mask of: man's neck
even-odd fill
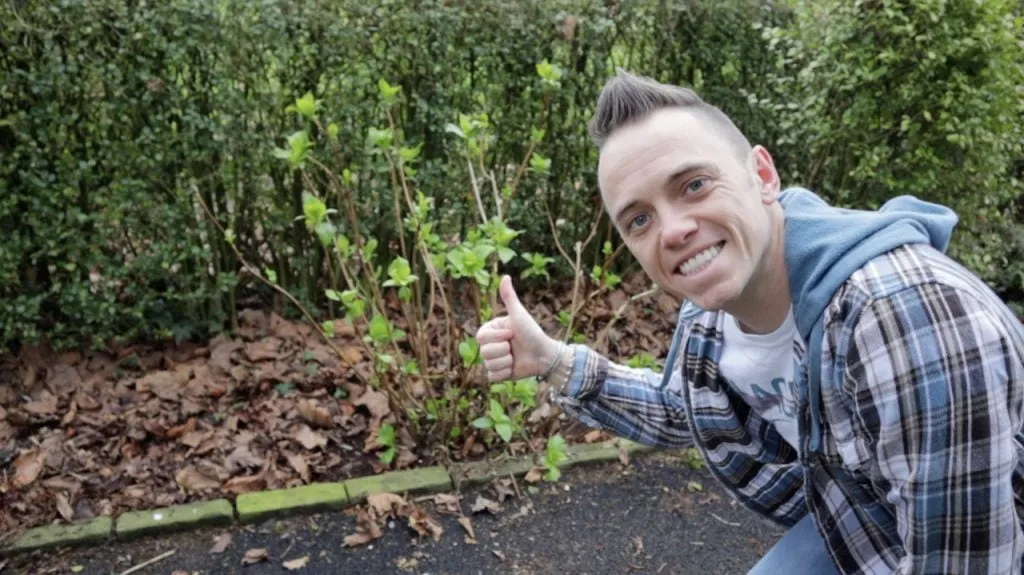
[[[773,227],[772,242],[760,267],[755,272],[744,294],[740,297],[738,302],[727,311],[737,319],[742,330],[749,333],[764,334],[773,332],[783,324],[792,306],[790,287],[785,255],[785,238],[784,233],[785,219],[780,206],[776,206],[778,209]]]

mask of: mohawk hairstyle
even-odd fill
[[[674,107],[691,109],[708,119],[723,132],[725,137],[734,144],[741,153],[749,152],[752,147],[749,141],[724,112],[705,101],[694,91],[688,88],[660,83],[648,77],[640,76],[618,69],[617,74],[606,83],[598,99],[595,114],[588,127],[589,135],[600,148],[615,131],[630,124],[640,121],[659,109]]]

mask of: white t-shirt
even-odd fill
[[[723,347],[720,363],[720,371],[731,387],[739,393],[750,406],[766,420],[772,423],[788,443],[798,450],[797,402],[795,384],[795,361],[794,344],[799,338],[791,308],[783,325],[772,333],[760,335],[743,332],[735,318],[727,314],[724,322]]]

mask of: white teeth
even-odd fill
[[[703,268],[709,262],[721,252],[721,245],[716,245],[705,250],[692,257],[679,267],[679,271],[684,275],[688,275]]]

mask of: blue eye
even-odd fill
[[[647,215],[645,214],[639,214],[630,221],[630,228],[633,229],[643,226],[646,221]]]
[[[684,190],[688,193],[695,193],[701,191],[705,186],[707,182],[706,178],[697,178],[687,183]]]

